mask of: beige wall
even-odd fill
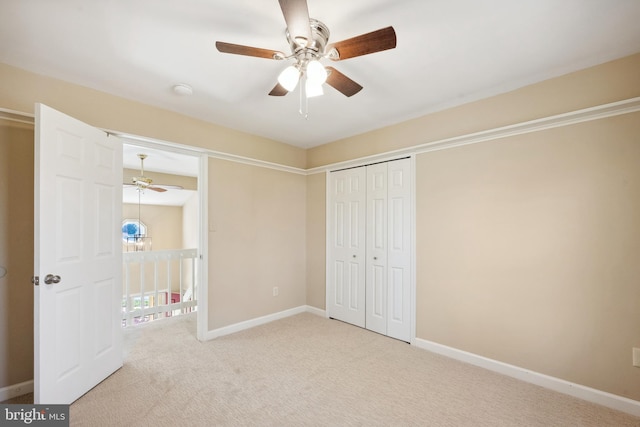
[[[247,320],[301,306],[306,304],[305,276],[306,266],[305,234],[306,218],[306,176],[210,158],[209,163],[209,286],[208,305],[210,330]],[[273,297],[273,287],[279,287],[279,296]]]
[[[33,272],[33,181],[34,177],[33,130],[31,126],[24,126],[0,120],[0,267],[6,268],[7,274],[0,279],[0,388],[31,380],[33,375],[33,285],[29,282]]]
[[[182,249],[182,223],[183,219],[181,206],[170,206],[148,205],[140,205],[140,219],[147,227],[147,235],[152,236],[152,246],[154,250]],[[123,204],[122,219],[138,219],[138,204]],[[126,244],[123,248],[123,252],[126,252]]]
[[[421,338],[608,392],[640,400],[640,369],[631,366],[631,348],[640,346],[640,261],[640,113],[630,114],[492,142],[420,155],[417,159],[417,336]]]
[[[307,211],[306,226],[307,239],[306,242],[307,260],[306,283],[306,303],[310,306],[325,310],[326,301],[325,283],[326,263],[326,196],[326,173],[319,173],[307,176],[307,194],[306,207]]]

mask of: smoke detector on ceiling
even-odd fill
[[[191,86],[184,84],[180,83],[182,84],[177,84],[173,86],[173,92],[178,95],[183,96],[188,96],[193,94],[193,90]]]

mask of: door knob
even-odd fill
[[[44,283],[47,284],[55,284],[59,283],[61,279],[60,276],[56,275],[49,274],[45,276]]]

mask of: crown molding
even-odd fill
[[[429,142],[401,149],[317,167],[306,169],[307,174],[312,174],[350,167],[354,167],[379,161],[387,160],[403,156],[410,156],[440,150],[484,142],[566,126],[640,111],[640,96],[620,101],[587,108],[506,126]]]
[[[159,148],[193,154],[205,154],[209,157],[301,175],[311,175],[338,169],[358,166],[405,156],[412,156],[429,152],[484,142],[536,132],[640,111],[640,96],[628,99],[528,121],[468,134],[432,141],[409,147],[307,169],[295,167],[238,155],[146,137],[110,130],[102,129],[106,132],[139,145]],[[29,124],[34,124],[34,115],[13,110],[0,108],[0,119]]]
[[[303,175],[307,174],[305,169],[299,168],[238,155],[231,154],[204,148],[176,143],[157,139],[129,134],[111,130],[107,130],[108,133],[133,144],[157,149],[160,148],[184,154],[197,155],[206,155],[212,158],[230,161],[243,164],[277,170],[285,172]]]
[[[0,119],[9,121],[16,122],[33,125],[35,120],[33,114],[26,113],[18,111],[8,109],[0,108]]]

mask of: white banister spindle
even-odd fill
[[[191,306],[189,312],[193,311],[193,302],[196,301],[196,275],[195,262],[196,258],[194,257],[192,258],[191,259],[191,287],[190,285],[191,293]]]
[[[172,310],[172,306],[171,291],[172,287],[171,266],[171,260],[167,258],[167,288],[166,290],[168,310],[171,315],[173,315]]]
[[[159,305],[158,294],[159,296],[158,287],[159,283],[158,278],[158,262],[157,257],[154,263],[154,310],[153,319],[155,319],[159,318],[159,313],[157,310],[159,309]]]
[[[124,315],[126,324],[124,325],[129,326],[131,325],[131,310],[132,306],[131,302],[130,285],[130,261],[125,261],[125,311]]]
[[[179,263],[179,295],[180,301],[179,299],[180,314],[184,314],[183,305],[183,285],[182,287],[183,281],[183,266],[184,254],[182,253],[180,254]]]
[[[144,321],[144,315],[143,317],[144,307],[144,297],[146,281],[145,280],[145,262],[144,257],[142,261],[140,264],[140,307],[141,315],[140,322]]]

